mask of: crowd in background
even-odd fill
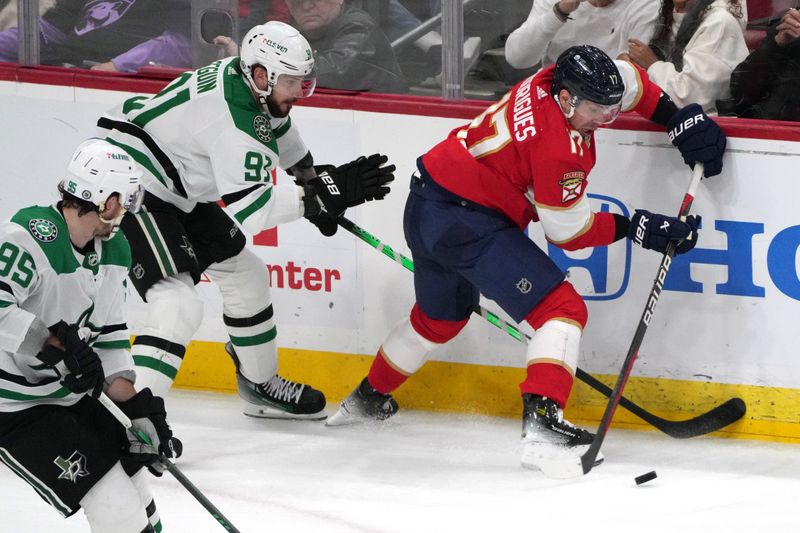
[[[681,106],[696,101],[710,114],[797,121],[800,116],[800,100],[796,97],[800,66],[800,0],[518,0],[506,2],[466,0],[464,8],[464,85],[467,98],[497,99],[523,78],[552,63],[561,51],[574,44],[589,43],[602,49],[612,57],[636,63]],[[424,22],[441,15],[441,0],[242,0],[230,2],[231,16],[214,19],[192,22],[193,7],[215,4],[198,0],[39,0],[40,58],[42,64],[134,73],[145,67],[197,68],[199,47],[205,47],[218,57],[238,53],[238,39],[256,24],[278,19],[297,27],[314,48],[319,87],[341,90],[440,95],[442,79],[442,37],[439,24],[426,31],[417,30]],[[17,0],[0,0],[0,61],[18,61]]]

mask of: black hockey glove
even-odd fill
[[[122,411],[131,419],[132,427],[127,433],[129,441],[128,452],[134,456],[139,462],[147,466],[153,475],[162,476],[165,467],[159,460],[159,455],[163,455],[168,458],[179,457],[182,453],[183,447],[180,440],[172,436],[172,432],[167,422],[163,398],[153,395],[149,388],[145,388],[126,401],[116,403]],[[143,434],[151,444],[144,443],[138,436],[139,432]]]
[[[327,237],[335,235],[338,229],[338,224],[336,218],[331,216],[322,210],[319,200],[316,198],[316,194],[312,188],[306,190],[306,195],[304,198],[305,212],[303,216],[318,228],[322,235]],[[327,172],[335,171],[335,165],[315,165],[314,168],[317,175]],[[303,185],[299,180],[298,178],[298,184]]]
[[[73,393],[83,393],[91,390],[92,397],[97,398],[102,393],[105,378],[102,363],[94,350],[80,337],[78,325],[68,325],[64,320],[49,328],[64,346],[63,350],[51,345],[47,344],[37,356],[45,365],[55,370],[61,378],[61,384]]]
[[[719,174],[722,169],[722,159],[726,146],[726,136],[720,127],[702,111],[702,107],[698,104],[690,104],[676,112],[669,120],[667,124],[667,132],[672,143],[679,149],[686,164],[693,168],[696,162],[704,163],[704,173],[707,178]]]
[[[385,185],[394,180],[393,173],[395,169],[395,165],[381,166],[388,161],[388,157],[378,154],[374,154],[368,157],[360,157],[353,161],[322,173],[316,177],[309,180],[304,186],[307,201],[305,216],[309,217],[316,216],[323,212],[335,221],[347,208],[356,206],[368,201],[383,199],[390,192],[390,188]],[[319,209],[315,208],[310,200],[315,197],[318,201]]]
[[[701,216],[689,215],[684,223],[675,217],[652,213],[645,210],[636,210],[631,220],[628,232],[628,238],[645,249],[650,249],[661,253],[665,252],[670,241],[677,241],[676,255],[690,251],[696,245],[698,237],[698,227],[701,222]]]

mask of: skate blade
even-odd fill
[[[257,405],[242,401],[242,407],[243,413],[247,416],[258,418],[292,420],[323,420],[327,418],[327,413],[323,410],[316,413],[302,414],[292,413],[264,405]]]
[[[354,416],[342,407],[341,406],[337,412],[328,418],[325,423],[325,427],[334,427],[358,424],[358,423],[366,421],[363,418]]]
[[[523,442],[522,458],[521,463],[523,468],[541,471],[546,477],[554,479],[570,479],[580,477],[584,475],[581,459],[582,454],[588,449],[589,445],[578,446],[571,448],[560,447],[547,443]],[[597,466],[603,462],[604,458],[600,452],[593,466]]]

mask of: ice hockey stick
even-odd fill
[[[203,493],[180,471],[176,465],[167,458],[162,455],[159,460],[164,466],[213,517],[225,530],[234,533],[240,533],[238,529],[225,517]],[[98,399],[100,402],[122,426],[142,442],[146,444],[152,444],[143,432],[135,432],[130,419],[119,408],[105,393],[101,393]]]
[[[746,406],[741,398],[732,398],[707,412],[687,420],[675,421],[664,419],[648,411],[623,396],[618,400],[621,406],[662,432],[673,438],[692,438],[713,432],[725,427],[744,416]],[[408,270],[413,272],[414,264],[411,259],[393,250],[391,246],[383,243],[376,237],[345,217],[339,217],[338,221],[339,225],[389,258],[398,263]],[[478,306],[473,311],[495,326],[522,343],[526,343],[531,339],[528,335],[482,306]],[[576,375],[579,379],[605,396],[610,397],[613,390],[596,378],[577,367]]]

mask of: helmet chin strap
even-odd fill
[[[564,111],[560,101],[557,96],[553,96],[556,101],[565,117],[565,118],[570,119],[574,116],[576,108],[577,107],[573,106],[571,102],[570,103],[569,107],[569,111],[568,113]]]
[[[272,84],[267,81],[267,91],[258,88],[250,72],[243,72],[247,84],[256,98],[263,111],[268,111],[268,97],[272,91]]]
[[[100,221],[106,224],[111,224],[113,227],[111,233],[107,237],[103,237],[102,240],[108,240],[115,236],[120,226],[122,220],[127,211],[125,208],[120,206],[120,213],[115,217],[111,219],[107,219],[103,217],[100,213],[105,212],[105,202],[101,202],[99,206],[99,210],[98,214]]]

